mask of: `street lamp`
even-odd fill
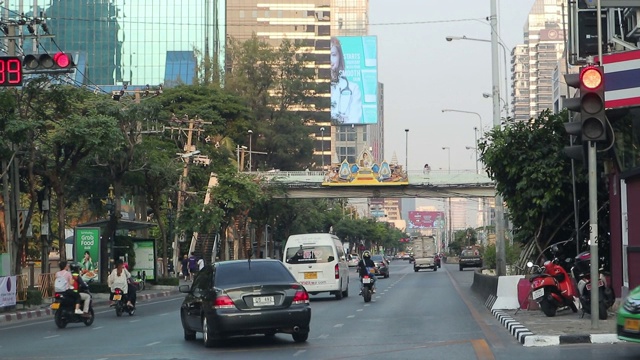
[[[461,110],[453,109],[442,109],[441,111],[442,113],[449,112],[455,112],[469,114],[473,114],[479,117],[479,123],[480,127],[479,127],[481,136],[483,133],[483,123],[481,115],[477,112]]]
[[[324,132],[325,128],[323,127],[320,128],[321,134],[321,157],[322,169],[324,172]]]
[[[500,41],[496,42],[501,46],[503,50],[504,72],[504,84],[505,88],[504,89],[506,95],[508,92],[508,87],[507,64],[507,50],[505,44]],[[491,40],[481,39],[476,38],[472,38],[462,35],[464,36],[447,36],[445,39],[449,42],[456,40],[464,40],[484,42],[491,43]],[[507,113],[506,117],[508,117],[509,111],[509,105],[505,100],[505,109]]]
[[[408,177],[408,137],[409,129],[405,129],[405,151],[405,172],[407,175],[407,179]]]
[[[111,270],[112,266],[109,265],[113,259],[114,253],[115,237],[117,229],[116,205],[113,185],[109,185],[108,192],[106,207],[109,216],[109,220],[113,227],[113,232],[107,235],[112,238],[108,241],[108,253],[106,257],[107,265],[107,273]]]
[[[253,132],[252,130],[248,130],[249,138],[249,172],[253,171],[252,170],[252,136]]]
[[[167,235],[163,239],[163,269],[164,267],[163,276],[168,278],[169,272],[168,260],[167,253],[167,238],[171,239],[173,235],[173,220],[174,216],[173,211],[173,206],[171,198],[168,198],[168,209],[167,213],[168,223],[168,228]],[[175,266],[174,269],[175,272]]]

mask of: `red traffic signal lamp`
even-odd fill
[[[52,56],[49,54],[30,54],[25,56],[23,60],[23,73],[28,74],[44,74],[67,73],[72,72],[75,67],[72,57],[70,55],[63,52],[58,52]]]
[[[565,80],[569,86],[579,89],[579,96],[565,100],[564,105],[568,110],[576,112],[580,114],[581,128],[581,141],[594,141],[599,142],[607,140],[607,130],[609,125],[606,117],[605,106],[604,72],[601,66],[588,65],[582,68],[579,74],[569,74],[565,75]]]

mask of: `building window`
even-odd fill
[[[254,19],[257,18],[257,10],[253,10],[252,12],[252,16]]]
[[[245,14],[244,10],[240,10],[239,13],[239,18],[245,18]]]

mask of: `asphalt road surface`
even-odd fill
[[[114,309],[96,308],[96,320],[92,326],[86,327],[82,324],[69,324],[66,329],[58,329],[51,318],[7,324],[0,327],[0,360],[46,359],[101,360],[116,359],[203,359],[208,358],[235,359],[414,359],[480,360],[499,359],[640,359],[640,344],[591,344],[567,345],[539,348],[525,348],[503,328],[469,289],[473,276],[473,270],[458,271],[457,266],[444,264],[438,271],[425,270],[415,273],[406,261],[397,260],[391,263],[390,279],[379,279],[373,301],[367,305],[358,295],[359,285],[355,271],[351,269],[350,296],[339,301],[328,295],[316,295],[311,298],[312,316],[310,337],[307,343],[295,344],[290,335],[279,334],[274,338],[259,336],[232,338],[218,348],[206,349],[199,333],[196,341],[184,341],[179,318],[179,309],[183,294],[140,303],[136,315],[116,317]]]

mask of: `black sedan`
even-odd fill
[[[259,259],[255,260],[239,260],[219,262],[206,267],[198,273],[191,286],[187,285],[180,286],[179,291],[187,294],[180,311],[185,340],[195,340],[196,332],[202,332],[206,348],[214,346],[218,340],[231,336],[239,336],[257,334],[273,336],[277,333],[291,333],[295,342],[304,342],[308,339],[311,310],[309,304],[309,296],[303,286],[299,284],[289,270],[278,260]]]

